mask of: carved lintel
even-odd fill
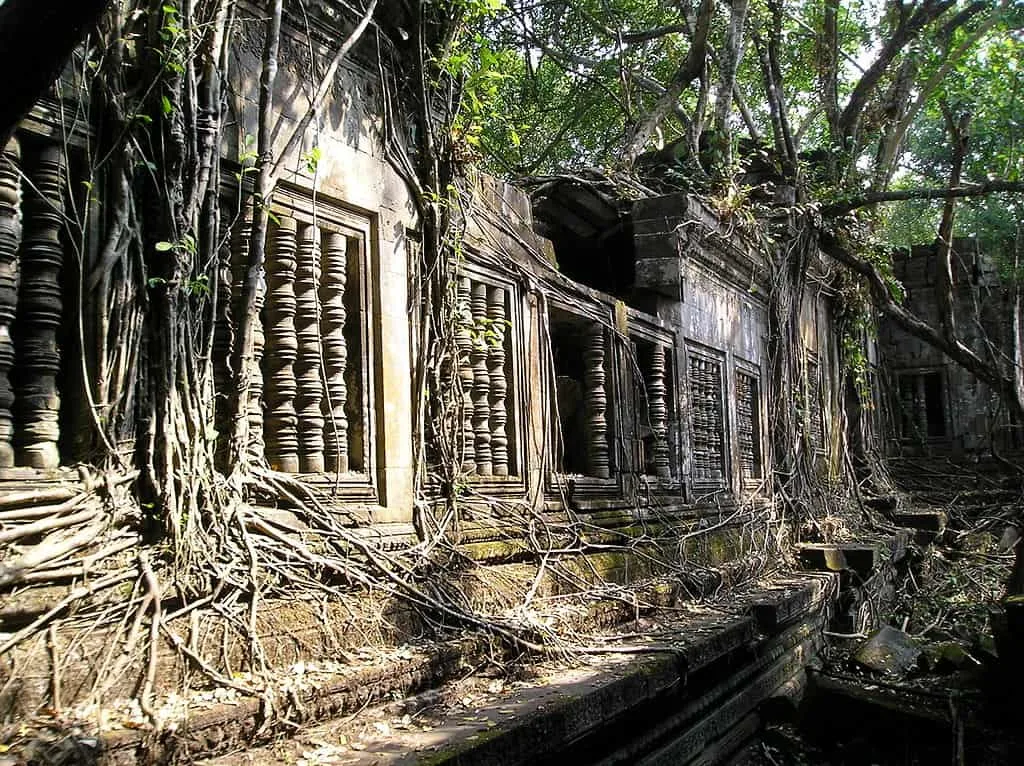
[[[500,287],[493,286],[488,288],[487,303],[488,330],[490,334],[488,338],[488,357],[487,361],[490,389],[489,393],[492,471],[495,476],[507,476],[509,472],[508,440],[507,431],[507,410],[506,341],[507,335],[506,304],[506,291]]]
[[[472,363],[473,345],[473,314],[471,304],[472,282],[467,278],[461,278],[458,283],[457,294],[458,325],[456,333],[456,344],[458,351],[458,374],[462,396],[462,459],[461,470],[467,473],[473,473],[477,471],[475,446],[473,385],[475,376]]]
[[[63,308],[60,281],[63,257],[60,235],[63,222],[63,155],[61,146],[51,144],[42,148],[28,169],[30,184],[25,191],[25,230],[20,252],[21,272],[17,313],[17,368],[14,411],[18,463],[37,468],[52,468],[60,465],[58,445],[60,435],[59,420],[60,401],[57,383],[61,359],[57,338]]]
[[[593,323],[583,341],[584,385],[584,407],[586,428],[586,447],[588,475],[600,478],[608,478],[610,474],[610,463],[607,433],[607,403],[605,361],[605,340],[603,327],[598,323]]]
[[[666,358],[664,346],[655,344],[651,350],[647,386],[648,412],[653,442],[651,461],[652,474],[660,478],[671,478],[671,470],[668,440],[668,424],[667,391],[665,379]]]
[[[319,291],[321,306],[321,331],[326,391],[321,403],[324,426],[324,461],[326,470],[345,474],[349,469],[348,423],[346,413],[347,391],[346,381],[347,349],[344,332],[346,321],[345,296],[348,262],[348,239],[340,233],[326,232],[324,236],[322,273]]]
[[[270,232],[266,257],[267,279],[267,301],[266,352],[263,365],[266,408],[265,436],[267,457],[273,469],[288,472],[299,472],[297,421],[294,403],[296,394],[294,367],[298,346],[294,323],[296,310],[294,282],[296,266],[296,221],[283,216]]]
[[[18,250],[21,240],[21,218],[20,147],[16,138],[12,137],[0,156],[0,467],[12,467],[15,461],[13,445],[14,425],[12,410],[14,393],[8,374],[16,356],[11,331],[16,311],[19,276]]]
[[[473,340],[470,356],[470,365],[473,374],[472,389],[474,448],[477,474],[483,476],[492,475],[491,435],[490,422],[490,377],[487,364],[488,352],[486,332],[487,306],[487,285],[474,281],[471,290],[470,304],[476,334]]]
[[[324,385],[321,375],[320,305],[318,299],[318,288],[321,277],[320,260],[320,230],[312,225],[304,224],[298,228],[297,241],[295,291],[296,311],[294,323],[298,346],[294,370],[297,388],[295,406],[298,419],[299,461],[301,471],[307,473],[323,472],[325,468],[324,417],[321,407]]]

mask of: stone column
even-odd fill
[[[605,362],[605,342],[603,326],[593,322],[584,341],[583,353],[584,371],[584,406],[586,429],[586,448],[588,475],[599,478],[609,478],[610,472],[609,451],[607,437],[607,404]]]
[[[303,473],[317,473],[325,470],[324,418],[321,407],[324,385],[321,376],[321,347],[319,315],[318,288],[321,276],[320,263],[320,231],[316,226],[303,224],[298,230],[297,261],[295,291],[296,308],[295,323],[298,351],[294,369],[297,388],[295,403],[298,420],[299,466]]]
[[[19,463],[36,468],[55,468],[61,463],[58,447],[60,401],[57,383],[61,359],[57,338],[62,312],[60,277],[63,260],[60,234],[63,223],[62,177],[64,172],[62,148],[52,143],[42,149],[29,169],[31,187],[25,191],[25,231],[20,253],[21,271],[17,317],[18,341],[15,398],[16,443]]]
[[[667,391],[665,380],[666,356],[664,347],[657,344],[651,348],[649,372],[647,384],[648,413],[653,442],[651,461],[653,475],[662,478],[671,478],[671,471],[668,441],[668,411],[666,399]]]
[[[502,287],[488,287],[487,304],[487,314],[489,321],[489,329],[493,336],[488,339],[488,359],[489,391],[492,473],[496,476],[507,476],[509,472],[508,441],[506,428],[507,422],[507,390],[505,342],[507,337],[506,310],[506,292]]]
[[[326,232],[324,239],[324,254],[322,276],[320,285],[322,350],[326,385],[326,396],[322,399],[321,407],[324,420],[324,463],[327,471],[343,473],[349,471],[348,426],[346,411],[347,391],[345,379],[347,363],[347,348],[344,333],[346,321],[346,312],[344,300],[347,276],[347,257],[348,239],[340,233]]]
[[[474,375],[472,360],[474,342],[472,333],[473,319],[471,304],[471,281],[467,278],[461,278],[458,283],[457,296],[458,325],[456,333],[456,344],[458,351],[458,373],[462,395],[462,411],[463,415],[462,432],[462,461],[461,470],[466,473],[475,473],[477,469],[475,446],[474,415],[474,399],[473,395]]]
[[[11,328],[16,312],[19,271],[18,264],[18,250],[21,239],[21,188],[18,170],[20,166],[20,148],[16,138],[11,138],[0,157],[0,468],[12,467],[15,463],[13,446],[14,426],[12,411],[14,393],[9,378],[9,372],[15,356],[14,344],[11,336]]]
[[[487,310],[487,285],[474,281],[471,291],[471,311],[478,336],[473,339],[470,361],[473,375],[472,391],[473,407],[473,424],[476,471],[478,475],[487,476],[492,474],[491,436],[490,423],[490,377],[487,364],[488,352],[486,337],[479,336],[486,326]]]
[[[268,291],[267,303],[266,354],[263,367],[266,404],[266,451],[271,467],[284,472],[299,472],[297,421],[294,403],[296,394],[294,367],[298,346],[294,323],[296,311],[294,282],[296,267],[296,222],[293,218],[282,217],[277,225],[272,228],[268,243],[266,262]]]

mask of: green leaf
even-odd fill
[[[164,115],[170,115],[173,111],[173,105],[170,99],[164,94],[161,98],[162,109]]]
[[[174,249],[174,244],[170,242],[166,241],[158,241],[155,245],[155,250],[158,252],[166,252],[170,251]]]

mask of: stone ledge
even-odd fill
[[[710,674],[719,662],[729,666],[729,657],[774,657],[764,649],[774,639],[757,637],[749,600],[779,592],[765,587],[745,593],[746,600],[730,598],[721,607],[681,606],[647,619],[643,631],[672,634],[672,649],[666,652],[648,642],[635,643],[614,662],[602,660],[602,664],[619,669],[609,677],[590,678],[572,695],[546,704],[544,710],[516,717],[516,727],[492,731],[486,743],[505,736],[550,744],[554,736],[570,745],[602,723],[678,687],[682,688],[699,673]],[[383,662],[319,676],[295,687],[287,712],[293,724],[349,715],[389,698],[411,694],[465,674],[465,670],[493,657],[493,649],[484,637],[468,638],[381,654]],[[156,739],[150,732],[128,729],[104,734],[104,763],[118,766],[167,759],[189,762],[275,734],[261,729],[261,700],[242,697],[229,705],[218,705],[189,716],[177,729]],[[833,576],[808,575],[800,588],[794,580],[786,580],[783,598],[772,607],[793,616],[811,614],[815,606],[827,606],[817,597],[829,591],[825,581]],[[584,613],[578,621],[581,630],[596,623],[592,616]],[[482,755],[475,745],[484,743],[468,739],[472,751]],[[670,588],[661,594],[667,602],[674,598]],[[464,761],[440,759],[439,763]],[[463,740],[472,735],[462,730]]]
[[[785,591],[791,604],[785,610],[795,618],[790,627],[775,636],[757,635],[749,604],[735,604],[733,599],[715,608],[694,607],[688,618],[658,617],[643,625],[643,634],[657,633],[673,650],[641,654],[661,648],[649,640],[626,645],[610,644],[635,653],[603,655],[593,670],[565,668],[510,694],[496,694],[475,703],[470,711],[457,705],[431,719],[429,730],[393,731],[374,737],[370,725],[364,725],[357,749],[344,753],[348,764],[447,764],[491,766],[545,762],[595,762],[615,750],[614,762],[637,762],[641,758],[653,758],[650,762],[685,763],[700,754],[708,743],[716,743],[724,756],[742,744],[751,730],[749,717],[758,705],[797,676],[820,646],[827,602],[809,596],[831,594],[836,576],[810,576],[804,589],[787,580]],[[249,763],[273,763],[281,750],[246,753]],[[321,735],[318,730],[302,737],[338,741],[340,728]],[[747,595],[752,599],[772,591],[758,588]],[[228,757],[216,759],[209,764],[241,763]]]

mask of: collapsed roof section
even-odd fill
[[[752,288],[764,277],[763,255],[743,237],[736,225],[696,195],[684,192],[661,194],[632,179],[610,179],[595,172],[531,179],[524,184],[530,189],[535,231],[552,241],[559,270],[569,278],[643,308],[650,292],[677,299],[681,289],[681,259],[694,258],[706,261],[706,265],[731,281]]]

